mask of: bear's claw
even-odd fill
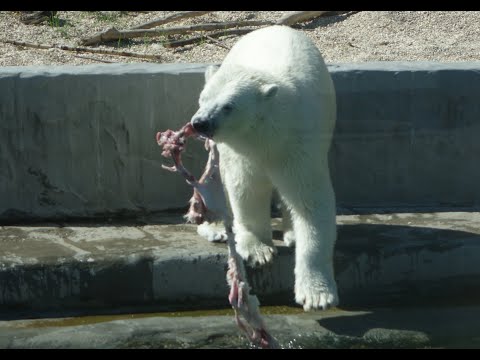
[[[325,310],[331,307],[335,307],[338,303],[338,298],[336,286],[328,285],[324,285],[310,286],[305,282],[301,284],[295,284],[295,300],[298,304],[303,305],[304,311],[321,310]]]
[[[277,249],[273,246],[267,245],[259,241],[254,241],[250,240],[250,241],[237,242],[236,248],[241,257],[252,267],[256,267],[261,266],[272,263],[274,257],[277,253]]]

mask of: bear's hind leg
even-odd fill
[[[287,207],[286,203],[282,203],[282,209],[281,207],[282,215],[283,240],[286,246],[291,247],[295,246],[295,236],[293,228],[293,222],[291,213]]]

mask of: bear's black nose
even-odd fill
[[[205,135],[210,138],[210,131],[211,129],[209,121],[203,118],[194,118],[192,121],[192,125],[195,130],[201,134]]]

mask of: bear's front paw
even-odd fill
[[[273,258],[277,251],[275,247],[267,245],[252,236],[243,237],[240,241],[237,235],[236,250],[244,260],[248,262],[249,265],[253,267],[260,266],[273,262]]]
[[[207,222],[205,222],[197,226],[197,233],[201,236],[208,240],[210,242],[226,242],[228,237],[224,228],[220,226],[216,226],[215,224],[211,224]]]
[[[321,279],[314,279],[314,281],[306,281],[303,279],[300,281],[296,281],[295,288],[295,299],[298,304],[303,305],[304,311],[321,310],[325,310],[331,307],[338,305],[338,298],[336,285],[334,280],[328,281],[324,281]]]

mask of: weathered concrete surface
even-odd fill
[[[346,208],[417,206],[438,208],[454,206],[480,207],[480,202],[480,171],[475,154],[480,152],[480,144],[477,140],[480,130],[480,103],[476,100],[480,87],[480,62],[448,63],[422,62],[374,62],[358,64],[340,64],[330,66],[337,93],[338,119],[332,148],[331,167],[339,206]]]
[[[11,67],[0,69],[0,221],[36,217],[46,218],[121,213],[138,213],[184,207],[189,198],[191,189],[175,175],[161,170],[160,152],[153,138],[157,130],[180,127],[196,112],[198,95],[202,87],[205,64],[117,64],[87,66]],[[366,207],[466,207],[471,209],[480,207],[480,171],[476,156],[480,151],[480,104],[477,99],[480,88],[480,63],[379,62],[360,64],[334,64],[329,66],[337,91],[338,121],[331,153],[331,168],[339,207],[345,213],[353,207],[358,211]],[[185,162],[195,173],[199,173],[206,157],[199,144],[193,144]]]
[[[267,327],[283,348],[422,348],[428,347],[453,348],[480,348],[480,324],[478,320],[480,313],[480,307],[433,307],[423,308],[370,309],[361,311],[330,310],[326,312],[295,315],[270,315],[265,317]],[[138,319],[128,319],[128,314],[121,320],[72,326],[75,322],[79,323],[83,319],[56,319],[40,320],[0,321],[0,348],[247,348],[251,347],[234,323],[233,315],[226,316],[180,317],[154,317]]]
[[[62,313],[100,310],[114,312],[127,308],[130,312],[228,307],[227,298],[228,291],[225,278],[227,258],[226,245],[209,243],[195,234],[195,226],[183,224],[180,214],[157,214],[129,223],[54,223],[23,226],[5,226],[0,228],[0,317],[4,319],[19,318],[30,312],[52,312],[58,315]],[[335,266],[341,302],[341,306],[411,304],[442,302],[448,304],[479,304],[480,297],[480,213],[459,213],[428,213],[338,216],[338,240],[335,257]],[[293,249],[286,248],[281,241],[275,240],[279,253],[273,265],[257,269],[247,268],[250,282],[262,304],[293,304]],[[274,219],[274,239],[281,239],[278,219]]]
[[[0,219],[41,217],[92,216],[100,214],[134,212],[184,207],[192,190],[178,177],[161,169],[162,160],[155,138],[156,131],[176,127],[187,122],[196,110],[198,93],[203,85],[203,79],[200,75],[205,66],[196,64],[136,64],[132,65],[120,64],[115,66],[96,65],[92,66],[24,67],[0,68],[0,175]],[[201,172],[206,154],[201,149],[201,144],[192,144],[191,155],[185,157],[185,162],[196,174]]]

